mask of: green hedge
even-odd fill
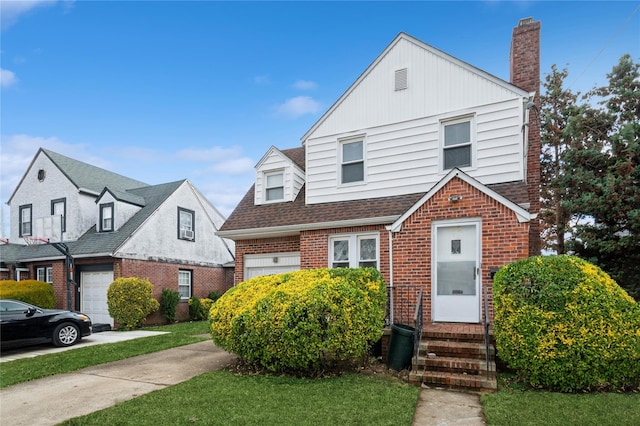
[[[45,282],[34,280],[25,280],[21,281],[9,280],[0,280],[0,298],[19,300],[32,304],[45,309],[53,309],[55,306],[55,294],[52,285]]]
[[[640,384],[640,306],[604,272],[596,266],[576,257],[563,256],[537,256],[507,265],[496,274],[494,282],[495,321],[494,330],[498,356],[533,386],[562,391],[579,391],[600,389],[615,390],[637,388]]]
[[[381,337],[386,306],[386,286],[379,272],[374,268],[352,269],[325,269],[299,271],[277,275],[257,277],[244,282],[228,291],[214,303],[210,311],[211,333],[215,344],[239,356],[249,363],[261,366],[273,371],[313,374],[341,363],[359,360],[368,353],[370,345]]]
[[[140,327],[148,315],[158,310],[159,306],[159,302],[153,298],[153,286],[148,280],[134,277],[128,278],[119,278],[112,282],[109,287],[107,293],[107,301],[109,313],[118,324],[119,328],[128,330]]]
[[[167,323],[171,324],[176,322],[176,315],[177,307],[180,301],[180,294],[178,291],[167,288],[163,288],[161,296],[160,309]]]

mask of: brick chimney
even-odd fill
[[[510,55],[510,79],[512,84],[529,92],[535,92],[534,101],[535,107],[529,110],[528,144],[526,181],[528,188],[528,193],[531,213],[540,213],[540,162],[541,150],[540,127],[540,36],[541,22],[533,22],[533,18],[520,19],[517,27],[513,28]],[[529,248],[529,255],[535,255],[540,254],[541,247],[539,219],[530,222]]]

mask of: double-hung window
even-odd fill
[[[277,171],[265,173],[264,177],[265,181],[265,201],[280,201],[284,200],[284,175],[283,171]]]
[[[52,275],[52,267],[48,266],[50,267],[38,267],[36,270],[36,279],[39,281],[46,282],[50,284],[54,283],[53,282]]]
[[[443,142],[443,170],[449,170],[456,167],[468,167],[472,166],[473,160],[473,121],[471,117],[467,117],[461,119],[453,120],[442,123]]]
[[[61,231],[63,233],[66,229],[66,201],[65,197],[60,199],[52,200],[51,203],[51,215],[56,216],[56,220],[60,217]]]
[[[179,270],[178,279],[178,290],[180,294],[181,299],[189,299],[192,295],[192,270]]]
[[[329,266],[333,268],[346,267],[356,268],[357,267],[371,267],[378,268],[379,262],[379,238],[377,233],[375,234],[357,234],[333,236],[329,239],[330,245],[329,249],[330,255],[330,262]]]
[[[364,181],[364,140],[349,140],[340,143],[341,157],[341,183],[344,184]]]
[[[114,230],[114,203],[106,203],[100,205],[100,232],[109,232]]]
[[[195,240],[195,212],[184,208],[178,207],[178,239],[193,241]]]
[[[19,225],[19,237],[26,236],[32,236],[32,205],[30,204],[28,205],[24,205],[19,207],[19,216],[20,220]]]

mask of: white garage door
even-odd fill
[[[278,274],[293,271],[300,269],[300,256],[299,252],[293,252],[289,253],[277,253],[254,255],[244,255],[244,280],[258,276]]]
[[[114,320],[109,315],[107,301],[107,292],[109,285],[114,281],[113,271],[94,271],[92,272],[81,272],[80,276],[81,290],[81,306],[80,310],[90,316],[93,324],[110,324],[113,328]]]

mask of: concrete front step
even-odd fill
[[[460,357],[486,360],[486,347],[485,343],[473,342],[445,341],[437,340],[423,340],[419,346],[419,354],[426,357],[429,354],[434,354],[439,357]],[[495,352],[493,345],[489,345],[489,353],[490,359],[493,359]]]
[[[430,387],[438,387],[454,389],[461,389],[481,391],[493,391],[497,390],[497,380],[494,373],[490,373],[489,377],[486,375],[472,375],[447,372],[433,371],[412,371],[409,376],[409,383],[424,385]]]

